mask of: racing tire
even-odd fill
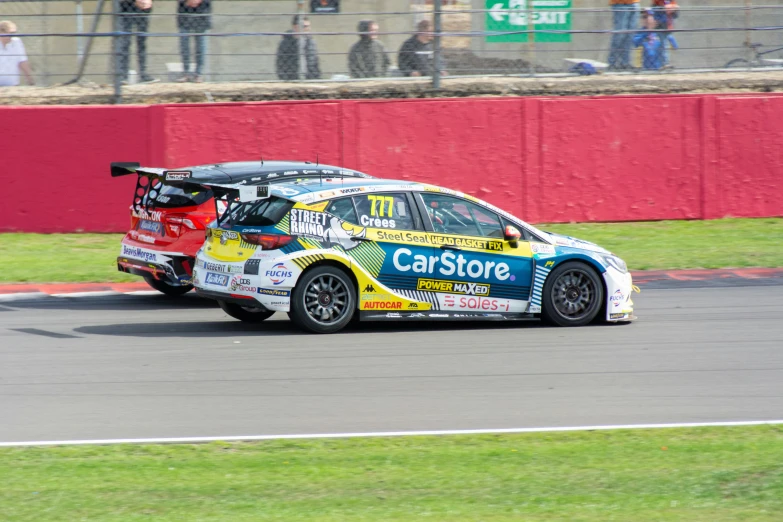
[[[246,307],[233,303],[229,303],[218,299],[218,305],[225,313],[234,318],[244,322],[253,323],[259,323],[271,317],[276,312],[272,311],[263,310],[259,308]]]
[[[312,269],[299,278],[292,294],[289,316],[294,323],[299,327],[310,332],[319,334],[334,333],[348,325],[354,315],[356,307],[356,292],[353,282],[347,274],[337,268],[329,266],[323,266]]]
[[[170,297],[177,297],[187,293],[193,289],[192,285],[175,286],[163,281],[158,280],[150,276],[148,277],[144,277],[145,282],[154,289]]]
[[[724,68],[750,68],[752,65],[750,61],[746,59],[738,58],[739,59],[734,59],[728,62],[724,66]]]
[[[566,262],[551,271],[544,285],[542,296],[542,319],[548,323],[560,326],[582,326],[592,322],[601,311],[604,303],[604,288],[599,275],[593,268],[586,264],[579,262]]]

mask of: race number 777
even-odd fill
[[[370,216],[389,217],[393,217],[393,208],[394,196],[382,196],[368,195],[367,197],[370,202]]]

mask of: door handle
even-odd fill
[[[447,245],[441,245],[440,248],[444,250],[459,251],[461,251],[461,248],[455,246]]]
[[[365,237],[357,237],[355,236],[350,238],[352,241],[359,242],[369,242],[374,241]]]

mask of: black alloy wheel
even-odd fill
[[[170,297],[177,297],[187,293],[193,289],[193,285],[180,285],[176,286],[160,280],[155,279],[153,276],[145,276],[144,279],[147,284],[154,289]]]
[[[542,318],[552,324],[563,326],[580,326],[585,325],[593,321],[602,309],[604,298],[604,290],[598,274],[592,267],[580,262],[567,262],[557,267],[548,276],[542,292]]]
[[[356,294],[352,280],[342,271],[329,265],[315,268],[301,276],[292,294],[290,318],[300,327],[314,333],[334,333],[345,327],[351,320],[354,314],[356,306]]]
[[[226,302],[227,301],[218,300],[218,304],[222,310],[230,316],[243,322],[256,323],[262,322],[272,316],[276,312],[272,311],[268,311],[257,307],[245,307],[238,304]]]

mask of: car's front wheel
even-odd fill
[[[593,321],[601,310],[604,298],[604,290],[598,274],[592,267],[580,262],[566,262],[554,269],[549,275],[544,286],[542,296],[542,318],[549,323],[561,326],[580,326],[585,325]]]
[[[276,312],[264,310],[256,307],[244,307],[240,305],[220,300],[217,300],[218,304],[221,309],[230,316],[244,322],[257,323],[266,320]]]
[[[352,280],[342,271],[329,265],[315,268],[301,276],[292,294],[290,317],[299,327],[314,333],[334,333],[345,327],[353,317],[356,306],[356,294]]]
[[[186,285],[176,286],[157,279],[151,276],[145,276],[144,279],[147,284],[154,289],[168,296],[175,297],[183,295],[193,289],[193,285]]]

